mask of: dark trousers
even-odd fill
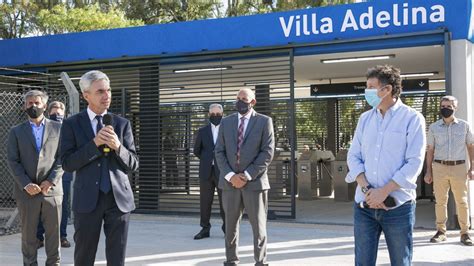
[[[97,248],[101,232],[102,222],[106,239],[106,253],[107,265],[124,265],[128,232],[130,213],[124,213],[119,210],[116,204],[112,191],[106,194],[99,192],[99,197],[96,209],[89,213],[81,213],[75,212],[74,226],[75,228],[74,239],[75,243],[74,260],[74,265],[89,266],[94,265]]]
[[[60,226],[60,237],[63,238],[67,237],[67,227],[68,219],[70,216],[70,203],[69,199],[70,199],[71,184],[71,180],[67,180],[63,179],[62,181],[63,189],[62,212]],[[44,236],[45,230],[41,221],[39,221],[37,231],[37,239],[43,241],[44,241]]]
[[[200,220],[200,224],[203,229],[210,229],[211,225],[210,224],[210,220],[215,191],[217,189],[218,196],[220,208],[220,215],[222,219],[223,223],[223,228],[225,228],[225,216],[222,203],[222,191],[218,187],[218,177],[215,176],[214,166],[212,166],[211,175],[210,179],[200,179],[200,213],[201,217]]]

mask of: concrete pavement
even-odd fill
[[[194,217],[143,215],[133,214],[130,226],[126,265],[221,265],[224,260],[224,243],[223,234],[220,229],[220,222],[217,218],[212,220],[213,227],[211,231],[211,237],[203,240],[193,240],[193,236],[199,231],[199,219]],[[268,225],[268,257],[270,265],[353,265],[354,254],[353,249],[353,226],[337,225],[320,225],[270,221]],[[458,232],[454,231],[449,233],[447,242],[439,244],[432,244],[428,242],[434,230],[417,229],[414,236],[414,265],[474,265],[474,247],[465,247],[460,244]],[[0,237],[0,265],[21,265],[20,234]],[[240,251],[241,265],[253,265],[253,250],[251,228],[248,221],[243,221],[241,228]],[[390,265],[388,253],[384,240],[381,240],[377,263],[379,265]],[[73,248],[62,248],[62,265],[72,265],[73,259]],[[102,236],[96,259],[96,265],[105,265],[104,239]],[[39,264],[44,264],[45,259],[44,248],[39,250]],[[68,229],[71,241],[73,232],[72,224]]]

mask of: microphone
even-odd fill
[[[113,117],[112,115],[107,113],[103,117],[103,122],[104,126],[108,126],[108,125],[112,126],[113,121]],[[108,155],[110,151],[110,148],[106,145],[104,145],[103,152],[105,156],[109,156]]]

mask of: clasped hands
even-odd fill
[[[108,125],[104,127],[97,133],[97,134],[95,138],[93,139],[97,147],[98,147],[105,144],[106,145],[113,150],[118,151],[118,148],[119,150],[121,144],[118,138],[118,137],[114,131],[113,127],[109,125]]]
[[[29,183],[25,188],[26,192],[31,196],[34,196],[40,193],[44,194],[42,195],[47,195],[53,185],[50,181],[46,180],[44,180],[38,187],[38,185],[33,183]]]
[[[230,182],[234,188],[240,189],[240,188],[244,187],[247,183],[248,182],[247,178],[244,173],[238,173],[240,174],[235,174],[230,178]]]
[[[370,208],[377,209],[383,209],[388,210],[388,209],[383,202],[388,197],[389,193],[387,193],[384,189],[380,188],[371,188],[365,195],[365,201],[369,206]]]

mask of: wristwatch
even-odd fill
[[[365,194],[371,189],[373,188],[370,184],[369,185],[364,187],[364,186],[361,187],[361,191]]]

